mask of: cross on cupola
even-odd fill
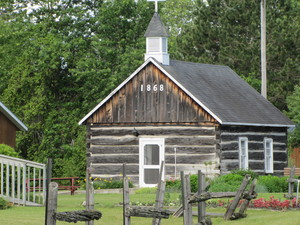
[[[154,1],[155,3],[155,12],[151,20],[145,33],[146,41],[146,49],[145,60],[146,60],[151,57],[152,58],[156,59],[156,60],[164,65],[169,65],[168,43],[168,33],[163,23],[162,22],[158,13],[158,2],[161,1],[166,1],[164,0],[146,0],[149,1]]]
[[[155,12],[158,12],[158,2],[166,1],[167,0],[148,0],[146,1],[153,2],[154,1],[155,3]]]

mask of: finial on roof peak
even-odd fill
[[[158,12],[158,2],[161,1],[167,1],[165,0],[146,0],[148,1],[152,1],[150,2],[154,1],[155,3],[155,12]]]

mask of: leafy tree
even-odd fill
[[[145,0],[136,2],[133,0],[95,1],[52,1],[36,0],[31,2],[35,7],[28,11],[20,10],[27,7],[28,1],[19,0],[18,9],[14,8],[9,12],[16,11],[15,15],[7,17],[0,17],[0,24],[1,28],[0,35],[0,45],[1,69],[0,99],[14,111],[28,127],[29,131],[18,134],[17,146],[22,156],[28,159],[45,162],[47,157],[54,158],[54,176],[79,176],[85,174],[85,128],[78,126],[78,121],[93,107],[142,62],[145,42],[143,36],[152,15],[149,5]]]
[[[181,56],[178,47],[176,40],[177,36],[181,34],[182,30],[186,30],[191,25],[194,18],[193,12],[195,5],[195,0],[167,0],[166,2],[160,3],[159,8],[160,12],[159,12],[163,22],[168,29],[169,36],[169,40],[168,51],[172,58],[178,58]]]
[[[260,79],[260,1],[256,0],[206,0],[208,1],[197,0],[194,15],[192,26],[185,28],[180,36],[177,38],[181,59],[205,63],[222,64],[227,65],[234,69],[238,74],[245,77],[253,83],[257,84]],[[267,40],[268,84],[268,93],[269,99],[281,110],[286,109],[286,97],[291,94],[295,83],[298,83],[300,69],[299,68],[299,31],[299,13],[300,6],[299,1],[287,0],[270,0],[267,4]]]
[[[289,111],[287,113],[288,116],[295,122],[296,126],[296,127],[289,137],[289,143],[292,148],[300,146],[300,103],[299,105],[300,99],[300,86],[298,85],[297,85],[292,95],[291,95],[287,98],[287,102]]]

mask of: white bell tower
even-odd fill
[[[157,11],[158,9],[158,1],[166,1],[164,0],[147,0],[150,1],[155,1],[155,12],[151,20],[145,33],[146,41],[146,48],[145,61],[150,57],[154,58],[158,61],[164,65],[169,65],[168,43],[168,34],[163,23],[162,22]]]

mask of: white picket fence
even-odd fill
[[[15,158],[0,154],[0,196],[15,204],[22,205],[28,205],[35,206],[44,205],[46,197],[46,165],[44,164],[38,163],[31,161]]]

